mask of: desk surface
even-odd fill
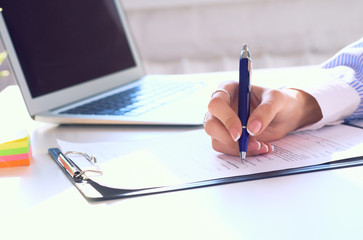
[[[56,139],[79,142],[91,141],[151,139],[156,136],[188,131],[195,128],[181,127],[91,126],[59,126],[34,122],[28,117],[18,89],[12,86],[0,94],[4,116],[13,116],[1,119],[1,124],[13,124],[15,114],[22,125],[30,129],[33,149],[33,156],[30,166],[0,169],[0,233],[1,239],[24,239],[28,237],[40,239],[65,239],[76,236],[82,239],[99,239],[103,238],[120,239],[363,239],[363,230],[361,220],[363,213],[363,167],[358,167],[241,183],[120,200],[97,203],[87,202],[48,155],[47,148],[56,146]],[[4,99],[15,101],[13,107],[6,107]],[[286,78],[296,70],[286,72],[280,70]]]

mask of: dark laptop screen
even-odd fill
[[[135,62],[115,5],[112,0],[0,0],[0,6],[3,10],[3,15],[11,38],[33,98],[62,89],[135,66]]]

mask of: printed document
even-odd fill
[[[319,164],[349,158],[363,156],[363,129],[353,127],[345,125],[338,125],[334,126],[328,126],[318,130],[296,132],[292,133],[280,140],[272,142],[275,149],[273,153],[250,157],[242,164],[239,157],[232,156],[216,152],[212,149],[210,137],[201,129],[188,132],[169,135],[163,138],[158,137],[154,139],[123,142],[74,143],[58,140],[59,146],[63,153],[71,150],[84,152],[90,155],[94,154],[97,158],[104,173],[102,176],[89,174],[89,177],[101,184],[108,186],[128,189],[174,185],[203,180],[281,170]],[[82,165],[79,157],[70,156],[78,165]]]

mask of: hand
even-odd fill
[[[290,132],[318,121],[322,118],[321,110],[315,99],[307,93],[296,89],[286,89],[278,90],[252,86],[251,91],[250,116],[247,124],[247,128],[250,134],[247,155],[255,155],[267,153],[273,151],[273,147],[270,142],[281,138]],[[213,95],[208,106],[208,112],[205,119],[205,130],[207,134],[211,136],[213,149],[219,152],[237,156],[239,155],[239,151],[237,142],[241,135],[242,131],[242,126],[237,114],[238,108],[238,82],[225,82],[219,87],[230,93],[231,99],[226,93],[219,91]]]

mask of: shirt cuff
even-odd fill
[[[302,83],[297,83],[296,86],[290,86],[288,87],[301,90],[309,94],[315,98],[321,109],[323,117],[320,121],[314,124],[304,127],[298,130],[312,130],[320,128],[326,125],[332,125],[340,123],[346,118],[353,113],[360,103],[360,97],[356,90],[346,82],[354,78],[354,70],[347,67],[337,67],[339,68],[329,69],[316,68],[312,73],[311,77]]]

